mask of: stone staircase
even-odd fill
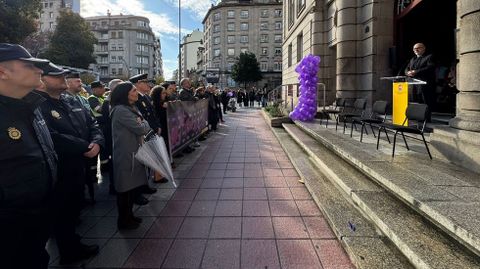
[[[401,147],[403,141],[398,141],[396,157],[391,159],[391,147],[386,140],[380,143],[381,150],[375,150],[376,141],[371,134],[364,137],[364,144],[358,141],[359,133],[355,131],[353,139],[332,127],[320,126],[318,122],[308,123],[295,122],[295,124],[284,124],[282,128],[273,128],[274,132],[335,232],[340,239],[357,268],[480,268],[480,175],[470,172],[448,163],[429,159],[421,142],[407,141],[413,150],[409,151]]]

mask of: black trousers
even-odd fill
[[[37,268],[44,269],[48,268],[49,256],[45,249],[46,243],[49,237],[50,230],[51,218],[47,206],[35,211],[35,213],[29,212],[6,213],[6,214],[0,210],[0,268]]]

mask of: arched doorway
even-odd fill
[[[445,0],[441,1],[433,0],[396,0],[395,11],[395,39],[397,66],[397,70],[398,74],[403,74],[402,69],[404,69],[408,61],[413,55],[412,48],[415,43],[420,42],[424,43],[427,48],[427,53],[434,55],[437,67],[437,85],[436,89],[437,101],[433,111],[440,113],[455,113],[455,98],[456,88],[452,86],[451,76],[455,73],[450,71],[451,67],[455,68],[456,62],[455,42],[456,38],[456,0]]]

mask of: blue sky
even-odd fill
[[[178,61],[178,0],[81,0],[81,16],[85,17],[94,16],[106,16],[108,9],[112,15],[120,15],[118,14],[143,16],[150,19],[150,25],[155,34],[159,37],[162,45],[163,65],[166,79],[171,78],[173,70],[177,69]],[[182,17],[181,26],[183,35],[187,34],[196,29],[203,30],[202,21],[212,2],[215,4],[216,0],[181,0],[182,11],[181,9]]]

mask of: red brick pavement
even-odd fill
[[[257,110],[242,109],[226,116],[227,123],[221,126],[216,134],[211,135],[196,152],[177,160],[176,177],[180,184],[176,190],[169,184],[157,186],[160,190],[149,197],[150,203],[146,206],[136,208],[136,214],[144,219],[141,227],[134,231],[120,232],[116,230],[116,217],[115,198],[106,194],[105,184],[100,184],[99,202],[94,206],[85,210],[78,230],[85,242],[99,244],[101,248],[99,255],[91,259],[71,265],[89,268],[228,268],[318,268],[345,269],[354,267],[305,187],[298,181],[299,177],[279,143]],[[58,267],[58,259],[53,240],[49,245],[52,269]]]

